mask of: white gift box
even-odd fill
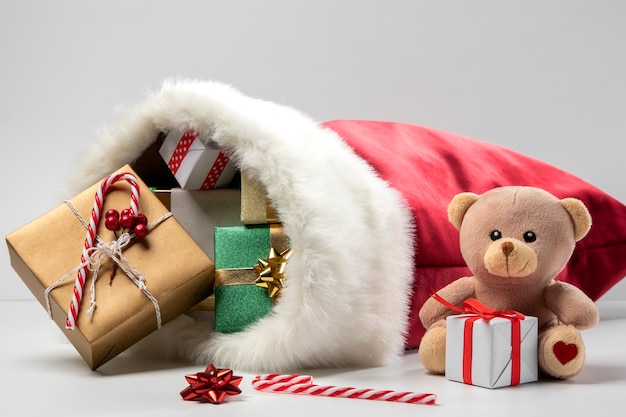
[[[221,189],[197,191],[185,190],[179,188],[171,190],[171,212],[178,221],[210,258],[214,260],[214,227],[233,226],[241,225],[240,219],[241,193],[240,189]]]
[[[205,145],[198,137],[196,132],[190,129],[185,131],[179,131],[175,130],[168,133],[161,146],[159,152],[178,182],[181,188],[189,190],[203,190],[224,187],[230,184],[237,170],[233,163],[229,160],[228,156],[211,143]]]
[[[472,325],[468,325],[469,318],[475,318],[476,314],[461,314],[446,317],[446,366],[445,377],[450,380],[488,388],[497,388],[512,385],[512,377],[515,359],[512,355],[512,323],[510,319],[497,317],[487,320],[481,318],[474,321]],[[520,345],[518,361],[519,367],[519,384],[536,381],[538,377],[537,349],[538,333],[538,323],[536,317],[527,316],[519,321],[520,327]]]

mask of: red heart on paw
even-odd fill
[[[553,352],[556,357],[562,365],[566,364],[577,357],[578,353],[578,348],[576,344],[568,344],[562,341],[559,341],[553,345]]]

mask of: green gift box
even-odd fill
[[[273,300],[268,294],[268,289],[255,285],[259,274],[253,267],[258,264],[259,260],[266,259],[271,249],[281,252],[288,249],[288,240],[279,224],[266,225],[215,227],[214,231],[215,245],[215,331],[226,333],[238,332],[270,313],[273,305]]]

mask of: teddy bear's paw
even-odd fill
[[[572,377],[579,373],[584,365],[585,355],[585,349],[581,334],[578,330],[570,326],[561,325],[547,331],[539,340],[539,364],[542,371],[556,378],[565,379]]]
[[[445,373],[445,357],[446,335],[446,327],[435,327],[429,329],[425,334],[421,340],[418,352],[421,362],[426,369],[432,373],[439,374]]]

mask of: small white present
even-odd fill
[[[230,184],[237,170],[227,155],[210,142],[206,145],[200,140],[197,133],[192,128],[184,131],[175,130],[168,133],[161,146],[159,152],[178,182],[181,188],[189,190],[205,190],[224,187]]]
[[[491,316],[484,318],[476,314],[463,314],[448,316],[446,322],[446,368],[445,375],[447,379],[488,388],[496,388],[537,381],[538,377],[537,349],[538,335],[538,323],[536,317],[524,316],[518,313],[518,317],[507,316],[503,317]]]

